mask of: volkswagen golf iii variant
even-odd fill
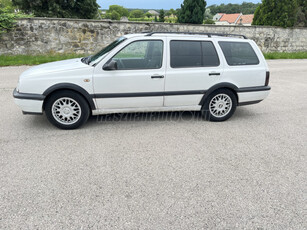
[[[262,53],[255,42],[241,35],[203,33],[199,34],[181,33],[167,33],[154,32],[148,33],[126,35],[121,37],[93,56],[56,62],[35,66],[22,73],[17,86],[13,94],[16,104],[20,106],[24,114],[45,114],[52,124],[63,129],[76,129],[85,123],[90,115],[135,112],[166,111],[200,111],[204,118],[211,121],[224,121],[230,118],[238,106],[258,103],[267,97],[271,89],[268,85],[270,73]]]

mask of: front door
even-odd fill
[[[107,63],[116,62],[117,67],[112,70],[103,70],[103,68],[96,66],[94,74],[94,89],[97,106],[99,110],[110,109],[142,108],[151,107],[163,107],[163,99],[166,63],[165,58],[163,58],[165,41],[162,39],[157,40],[151,39],[146,39],[144,40],[133,41],[127,45],[108,61]]]

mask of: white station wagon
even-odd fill
[[[52,124],[63,129],[74,129],[79,127],[87,121],[90,115],[117,113],[163,111],[200,111],[204,118],[211,121],[224,121],[230,118],[238,106],[258,103],[268,96],[271,88],[268,86],[270,74],[268,67],[262,53],[254,41],[248,39],[242,35],[203,33],[175,33],[152,32],[148,33],[124,35],[96,54],[88,57],[55,62],[36,66],[29,69],[20,75],[18,85],[13,94],[16,104],[20,106],[24,114],[45,114]]]

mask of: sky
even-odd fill
[[[180,8],[180,4],[184,1],[182,0],[97,0],[98,4],[104,9],[108,9],[110,4],[111,5],[120,5],[125,7],[126,8],[131,8],[150,9],[163,9],[167,10],[173,8],[175,9]],[[262,1],[260,0],[235,0],[231,1],[227,0],[206,0],[208,6],[215,4],[219,5],[220,4],[224,3],[226,4],[231,3],[235,4],[236,3],[242,3],[243,1],[248,2],[258,3]]]

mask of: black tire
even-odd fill
[[[53,94],[49,97],[47,99],[45,106],[45,112],[47,117],[51,124],[61,129],[69,130],[70,129],[76,129],[82,126],[88,119],[90,115],[90,111],[89,106],[86,100],[79,94],[75,92],[68,90],[61,90],[63,91],[58,91]],[[70,118],[76,117],[74,120]],[[62,102],[67,102],[65,103]]]
[[[228,120],[234,113],[236,109],[237,105],[237,99],[235,95],[231,90],[227,89],[218,89],[209,95],[206,99],[202,107],[201,113],[204,118],[209,121],[220,122]],[[217,101],[219,102],[219,97],[220,99],[220,103],[216,103]],[[211,110],[209,107],[211,104]],[[224,100],[221,99],[224,98]]]

